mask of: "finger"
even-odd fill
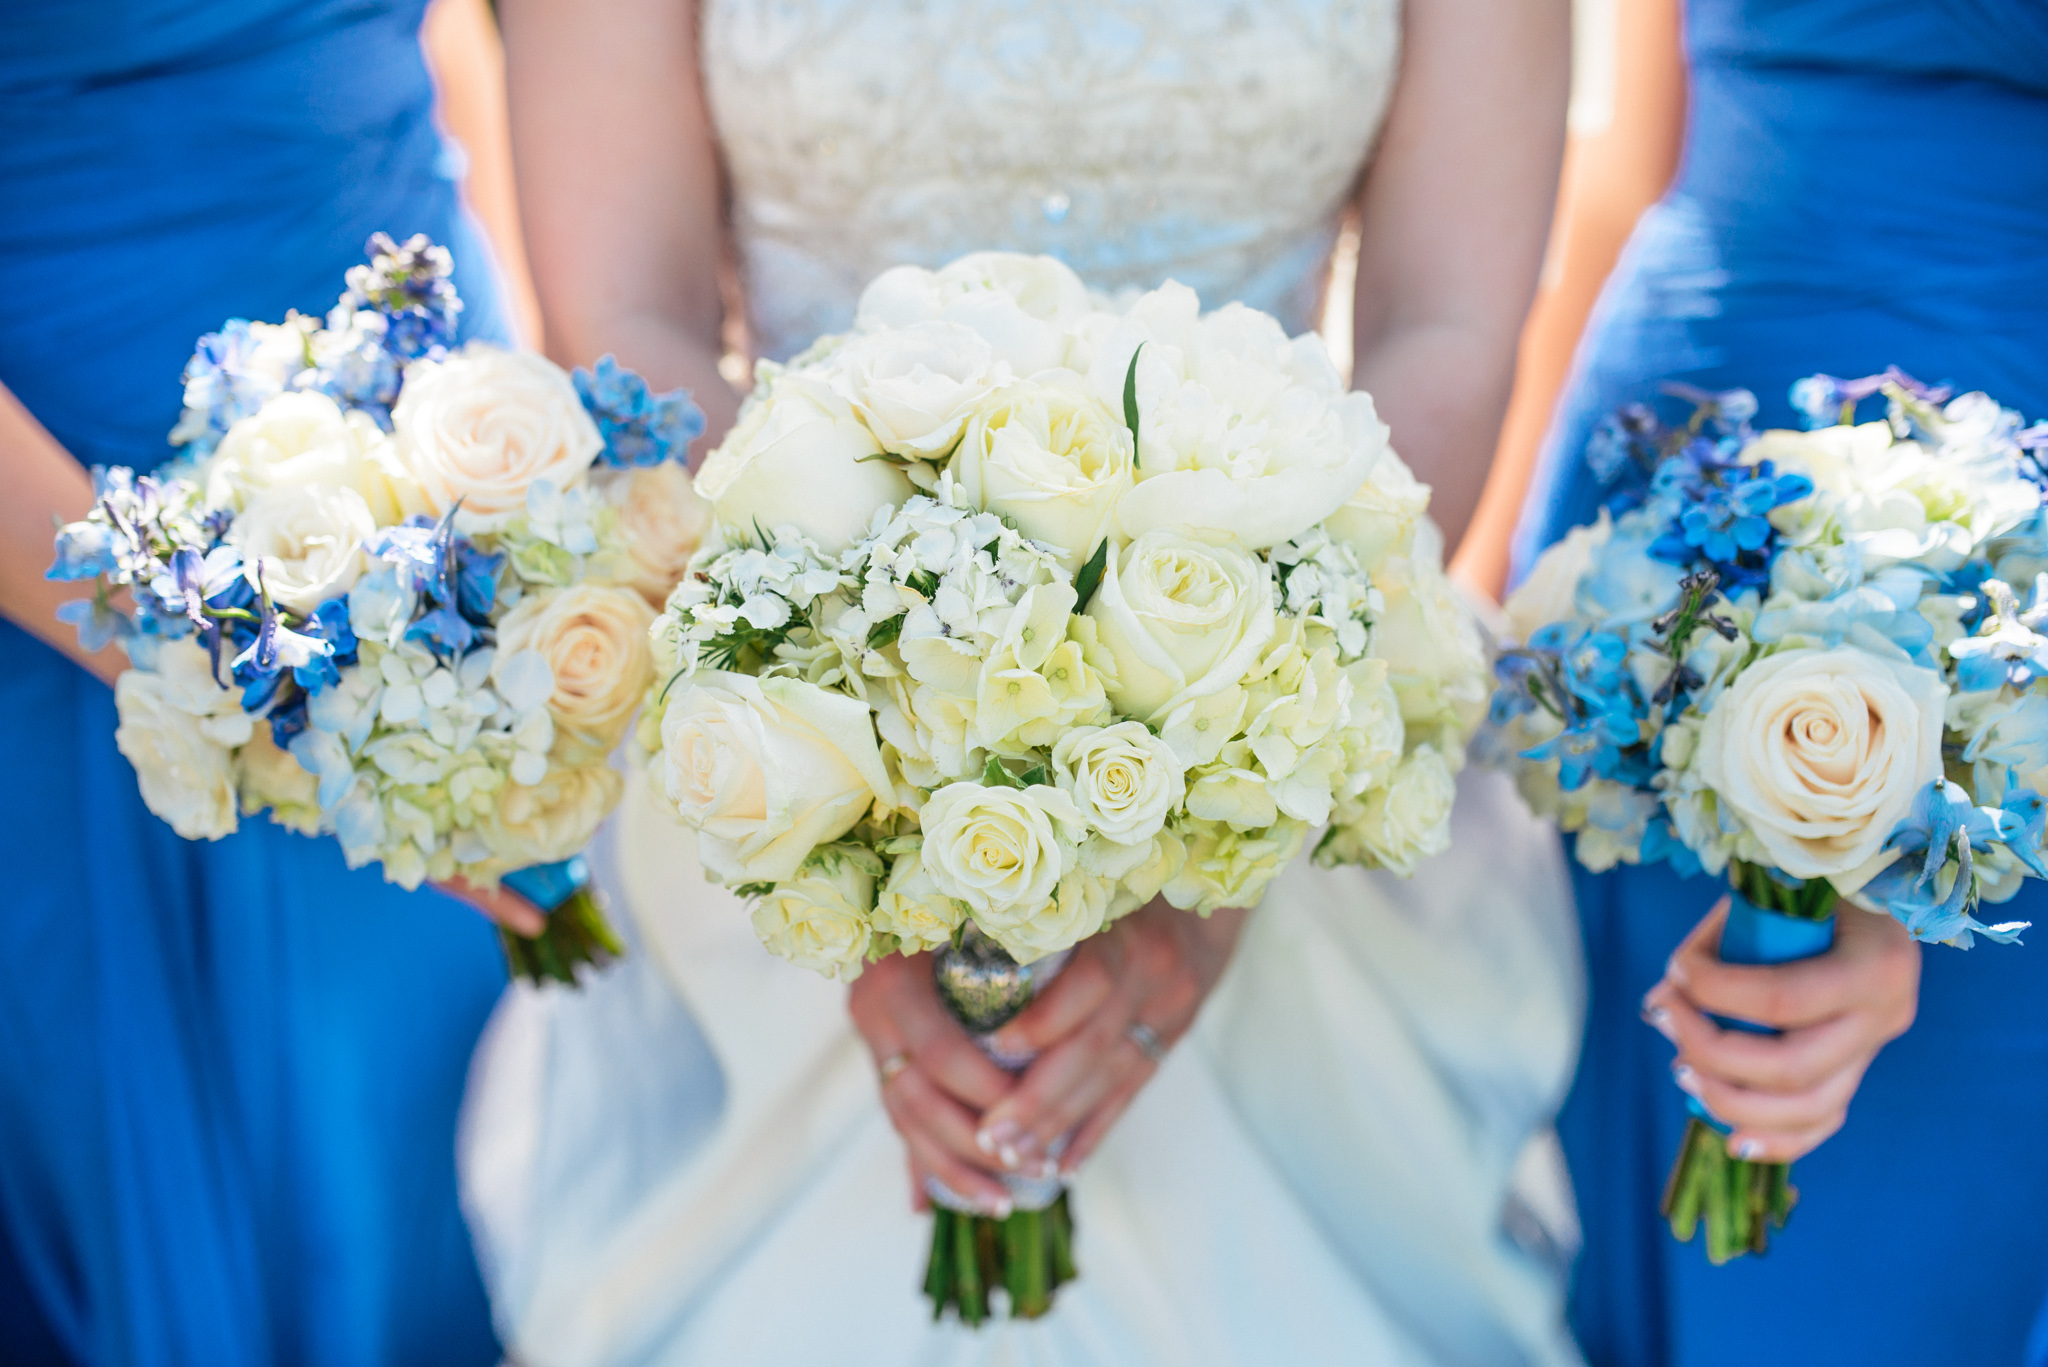
[[[1072,1130],[1111,1093],[1135,1075],[1140,1083],[1153,1072],[1153,1064],[1124,1033],[1128,1023],[1113,1013],[1099,1013],[1082,1032],[1045,1053],[1028,1068],[1012,1097],[983,1116],[981,1134],[1007,1166],[1030,1169],[1044,1161],[1056,1139]]]
[[[1062,1175],[1072,1175],[1098,1147],[1148,1080],[1148,1075],[1142,1071],[1134,1073],[1107,1095],[1074,1132],[1072,1138],[1058,1160]]]
[[[992,1173],[1000,1172],[997,1159],[977,1143],[978,1115],[942,1092],[915,1064],[899,1072],[883,1089],[883,1102],[893,1124],[907,1139],[917,1135],[966,1165]]]
[[[925,1175],[914,1159],[910,1157],[906,1148],[905,1162],[910,1184],[910,1202],[914,1213],[924,1213],[929,1209],[930,1203],[926,1192]]]
[[[457,879],[441,885],[442,889],[470,906],[501,927],[528,939],[537,938],[547,930],[547,917],[532,902],[504,887],[487,888],[464,879]]]
[[[995,1044],[1003,1053],[1016,1055],[1041,1053],[1075,1033],[1108,999],[1116,987],[1114,976],[1102,956],[1083,949],[1026,1009],[995,1033]]]
[[[1674,1080],[1681,1089],[1700,1101],[1719,1120],[1733,1128],[1779,1133],[1809,1130],[1841,1122],[1862,1076],[1862,1067],[1847,1069],[1808,1091],[1782,1097],[1739,1087],[1700,1073],[1683,1063],[1674,1066]]]
[[[931,980],[928,955],[905,959],[884,959],[855,981],[849,995],[849,1008],[855,1023],[879,1062],[899,1053],[922,1069],[940,1088],[979,1113],[1009,1094],[1015,1079],[984,1056],[940,1002]]]
[[[1853,1065],[1867,1063],[1884,1041],[1862,1013],[1853,1013],[1774,1037],[1721,1027],[1702,1013],[1677,987],[1664,982],[1644,999],[1649,1021],[1677,1045],[1679,1060],[1704,1074],[1753,1090],[1783,1095],[1806,1092]]]
[[[1731,1156],[1754,1162],[1793,1162],[1812,1152],[1841,1128],[1841,1119],[1836,1119],[1830,1123],[1803,1130],[1788,1132],[1769,1132],[1740,1129],[1734,1131],[1727,1137],[1728,1151]]]
[[[1718,957],[1719,930],[1725,910],[1718,906],[1673,954],[1666,973],[1700,1009],[1783,1029],[1814,1025],[1860,1007],[1872,1009],[1894,1036],[1911,1021],[1911,1000],[1917,993],[1919,965],[1917,947],[1866,925],[1857,925],[1837,947],[1819,956],[1778,965],[1740,965],[1724,963]]]
[[[914,1167],[935,1177],[948,1189],[978,1206],[983,1212],[1001,1217],[1009,1214],[1011,1202],[1007,1188],[998,1180],[967,1165],[921,1136],[905,1136]]]

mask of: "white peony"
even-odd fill
[[[366,412],[342,409],[332,398],[317,392],[298,391],[281,394],[229,429],[203,473],[209,503],[240,508],[260,491],[287,486],[326,485],[353,489],[364,499],[379,526],[393,525],[428,507],[423,492],[399,464],[392,443]]]
[[[623,779],[610,766],[601,763],[550,769],[538,784],[505,783],[498,791],[495,807],[480,831],[492,854],[508,870],[565,860],[584,850],[607,815],[615,808],[623,791]]]
[[[1133,485],[1132,445],[1122,419],[1087,394],[1078,375],[1059,370],[1037,379],[1008,385],[987,398],[969,423],[948,470],[970,505],[1006,517],[1024,535],[1054,548],[1068,573],[1078,572],[1100,542],[1114,530],[1117,504]]]
[[[1366,393],[1346,390],[1318,336],[1287,338],[1274,318],[1236,303],[1201,317],[1197,297],[1187,287],[1171,283],[1141,299],[1096,351],[1087,377],[1092,393],[1120,413],[1128,368],[1135,353],[1139,422],[1137,486],[1119,503],[1119,523],[1128,537],[1163,527],[1230,537],[1255,550],[1279,544],[1318,524],[1357,494],[1388,449],[1388,431]]]
[[[789,879],[816,846],[833,840],[855,826],[874,804],[892,805],[892,788],[875,741],[870,712],[860,701],[789,677],[757,678],[701,669],[668,705],[661,724],[663,784],[682,817],[700,832],[699,854],[707,870],[728,883]]]
[[[779,882],[752,907],[751,921],[764,946],[783,959],[831,978],[849,982],[861,972],[872,936],[868,916],[875,899],[875,884],[881,870],[879,858],[870,850],[853,845],[825,845],[806,859],[794,877]]]
[[[1080,814],[1071,799],[1057,788],[1041,785],[1021,789],[961,781],[934,791],[919,816],[924,832],[921,861],[940,892],[965,902],[984,929],[995,931],[983,918],[1017,910],[1028,915],[1050,899],[1061,878],[1074,864],[1074,837],[1079,836]]]
[[[858,332],[882,332],[938,319],[976,331],[1017,375],[1029,375],[1067,363],[1068,334],[1089,312],[1089,292],[1072,270],[1051,257],[987,251],[963,256],[936,271],[903,265],[880,274],[861,294],[855,327]]]
[[[687,469],[678,461],[665,461],[657,466],[636,468],[606,480],[605,493],[615,510],[630,561],[628,583],[653,607],[659,608],[684,576],[689,561],[703,541],[712,523],[711,507],[697,494]]]
[[[1275,633],[1276,613],[1271,576],[1264,562],[1235,548],[1212,545],[1163,527],[1147,532],[1108,559],[1103,580],[1086,610],[1116,665],[1116,680],[1107,692],[1120,713],[1148,722],[1158,721],[1186,701],[1223,692],[1241,681]]]
[[[1051,757],[1056,783],[1071,799],[1091,829],[1106,839],[1122,846],[1151,842],[1186,795],[1182,767],[1171,749],[1141,723],[1126,721],[1106,727],[1080,727],[1066,733],[1053,747]]]
[[[322,603],[345,595],[365,570],[362,542],[377,531],[377,524],[363,497],[352,489],[318,485],[285,485],[256,492],[230,529],[227,539],[241,550],[249,584],[266,589],[274,600],[297,613],[308,614]]]
[[[499,531],[525,508],[529,489],[543,479],[559,491],[579,485],[602,448],[602,440],[566,373],[542,356],[473,343],[445,360],[413,362],[392,415],[399,458],[407,473],[418,483],[432,512],[439,517],[460,504],[455,525],[465,532]]]
[[[697,493],[712,504],[718,522],[747,538],[761,530],[791,526],[835,556],[863,535],[877,509],[903,503],[914,491],[907,477],[881,457],[881,446],[846,401],[821,382],[790,372],[777,372],[764,381],[725,440],[706,459],[696,478]]]
[[[546,702],[560,738],[586,759],[604,755],[618,745],[654,675],[648,635],[655,614],[634,589],[580,584],[572,588],[530,590],[498,625],[498,663],[508,669],[524,650],[537,651],[552,671],[553,691]]]
[[[1941,746],[1947,686],[1938,672],[1855,649],[1793,648],[1754,662],[1736,678],[1704,718],[1692,759],[1700,779],[1748,826],[1766,862],[1794,878],[1828,877],[1844,895],[1852,893],[1889,860],[1879,852],[1922,788],[1942,774]]]
[[[961,324],[934,320],[850,340],[833,353],[823,372],[832,389],[850,404],[885,451],[926,460],[941,457],[957,442],[969,415],[990,391],[1009,377],[1009,366],[997,359],[985,338]]]
[[[1544,551],[1522,584],[1509,594],[1503,608],[1517,641],[1526,644],[1536,631],[1547,625],[1575,618],[1578,586],[1613,532],[1612,516],[1603,507],[1595,524],[1573,527],[1564,538]]]

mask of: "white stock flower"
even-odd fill
[[[665,461],[656,466],[635,468],[607,481],[605,494],[614,507],[630,561],[630,577],[625,581],[658,609],[683,577],[689,562],[711,527],[711,507],[697,494],[689,473],[679,461]]]
[[[969,415],[991,389],[1009,378],[1009,367],[998,359],[982,335],[957,323],[934,320],[854,338],[835,351],[821,372],[833,390],[850,404],[885,451],[925,459],[942,457],[956,442]]]
[[[465,532],[497,531],[525,510],[529,488],[541,479],[564,491],[582,482],[603,442],[568,377],[558,366],[538,355],[473,343],[445,360],[412,362],[392,416],[400,462],[419,486],[436,517],[461,504],[455,525]]]
[[[1119,504],[1119,523],[1128,537],[1163,527],[1227,536],[1255,550],[1296,537],[1340,508],[1359,491],[1388,447],[1388,431],[1367,393],[1346,390],[1318,336],[1287,338],[1274,318],[1235,303],[1202,317],[1195,294],[1184,286],[1170,283],[1140,300],[1097,350],[1087,378],[1092,393],[1120,413],[1130,359],[1137,355],[1136,396],[1140,414],[1137,485]]]
[[[970,505],[1008,518],[1023,535],[1055,548],[1065,570],[1077,573],[1097,546],[1115,527],[1116,503],[1133,486],[1132,446],[1122,419],[1087,394],[1079,376],[1063,371],[1006,386],[988,397],[970,421],[948,470]]]
[[[920,860],[940,891],[967,904],[981,926],[995,933],[984,919],[1016,910],[1028,915],[1050,899],[1063,874],[1072,868],[1080,815],[1071,799],[1057,788],[1038,785],[1023,789],[960,781],[933,792],[919,815],[924,834]]]
[[[908,953],[924,948],[936,948],[948,941],[967,916],[965,904],[941,892],[917,854],[906,854],[895,859],[884,886],[877,893],[872,922],[875,931],[895,935]]]
[[[1101,584],[1086,610],[1116,665],[1116,680],[1108,695],[1120,712],[1146,722],[1157,721],[1188,700],[1214,695],[1240,682],[1274,634],[1276,617],[1271,576],[1264,562],[1233,547],[1211,545],[1167,528],[1150,530],[1109,558]]]
[[[511,662],[523,651],[536,650],[552,672],[553,688],[547,703],[561,739],[570,740],[590,757],[607,753],[623,739],[632,716],[654,676],[648,634],[655,615],[635,591],[623,587],[580,585],[571,588],[530,590],[498,625],[498,661]]]
[[[1409,555],[1418,525],[1425,515],[1431,492],[1431,487],[1420,482],[1389,445],[1372,466],[1365,481],[1344,504],[1324,519],[1323,525],[1332,537],[1349,545],[1363,567],[1372,572],[1388,557]]]
[[[1525,644],[1541,627],[1575,618],[1578,586],[1614,530],[1610,514],[1603,507],[1595,524],[1571,528],[1564,538],[1544,551],[1525,579],[1507,598],[1502,607],[1518,642]]]
[[[860,974],[872,935],[868,916],[875,899],[875,883],[882,869],[874,852],[859,846],[828,844],[811,855],[792,878],[780,881],[752,907],[751,922],[763,945],[781,958],[830,978],[848,982]]]
[[[862,293],[855,325],[859,332],[881,332],[935,319],[958,324],[977,332],[1016,374],[1028,375],[1063,365],[1067,359],[1067,334],[1089,313],[1088,291],[1072,270],[1051,257],[998,252],[969,253],[936,271],[908,266],[896,267],[878,276]]]
[[[1450,847],[1450,817],[1457,787],[1450,764],[1430,745],[1422,745],[1399,763],[1386,785],[1367,794],[1357,814],[1343,826],[1334,828],[1326,854],[1341,860],[1383,867],[1404,877],[1412,874],[1423,859],[1442,853]]]
[[[309,613],[320,604],[346,594],[365,570],[362,542],[378,529],[369,507],[354,489],[317,485],[285,485],[256,492],[230,529],[227,539],[242,551],[247,579],[253,587],[260,583],[278,603],[300,614]]]
[[[353,489],[362,496],[379,526],[392,525],[427,507],[424,494],[399,465],[391,442],[366,412],[342,409],[333,399],[316,391],[293,391],[268,400],[260,410],[231,427],[204,468],[208,501],[217,506],[242,507],[259,491],[288,486],[323,485]]]
[[[821,381],[794,372],[769,371],[722,443],[706,459],[696,478],[696,492],[712,505],[718,523],[749,539],[760,529],[791,526],[835,556],[861,537],[878,508],[902,504],[914,490],[906,476],[881,457],[882,448],[848,403]]]
[[[870,712],[860,701],[791,678],[755,677],[701,669],[668,705],[661,724],[663,785],[682,818],[700,831],[699,854],[706,869],[727,882],[775,881],[791,877],[813,849],[849,831],[877,803],[891,805],[894,793],[876,744]]]
[[[623,778],[606,764],[600,763],[550,769],[538,784],[505,783],[497,791],[497,803],[480,831],[492,854],[508,869],[558,862],[582,852],[623,793]]]
[[[1051,750],[1052,769],[1058,786],[1069,795],[1092,831],[1119,845],[1149,844],[1186,795],[1182,767],[1171,749],[1140,723],[1125,721],[1106,727],[1079,727],[1064,734]]]
[[[1938,672],[1856,649],[1794,648],[1758,660],[1737,676],[1702,722],[1692,765],[1721,803],[1745,822],[1768,863],[1794,878],[1828,877],[1843,894],[1852,893],[1882,866],[1881,848],[1923,787],[1942,774],[1941,746],[1947,686]]]

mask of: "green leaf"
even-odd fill
[[[771,881],[746,883],[737,885],[733,890],[736,895],[742,898],[754,898],[763,897],[773,892],[776,885]]]
[[[1011,774],[998,756],[991,755],[987,759],[981,781],[984,786],[997,787],[1008,787],[1020,789],[1026,786],[1024,781]]]
[[[1020,787],[1041,786],[1053,786],[1048,768],[1043,763],[1034,765],[1025,771],[1018,781]]]
[[[1133,461],[1134,469],[1140,466],[1139,446],[1140,422],[1136,391],[1136,368],[1144,343],[1141,342],[1133,354],[1124,385],[1123,396],[1124,418],[1131,435],[1133,444]]]
[[[1097,589],[1105,572],[1109,545],[1106,537],[1097,547],[1076,577],[1075,586],[1077,598],[1073,613],[1078,615],[1084,612]]]
[[[929,601],[934,596],[940,582],[938,575],[928,570],[920,570],[910,575],[906,580],[907,585]]]
[[[895,642],[899,636],[908,614],[897,614],[896,616],[876,622],[870,629],[865,642],[870,649],[881,649]]]

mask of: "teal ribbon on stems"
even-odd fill
[[[500,882],[547,914],[547,927],[539,936],[526,937],[500,927],[500,938],[511,973],[537,986],[552,981],[574,986],[582,965],[601,966],[624,952],[623,945],[605,918],[601,896],[594,886],[586,858],[578,854],[566,860],[526,867],[503,875]]]

